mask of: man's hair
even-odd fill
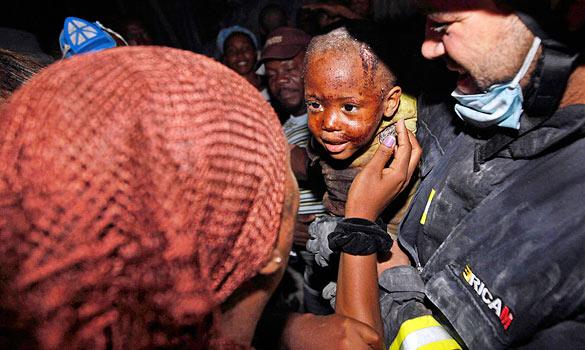
[[[374,84],[379,73],[383,83],[382,92],[387,91],[397,84],[397,79],[395,73],[389,68],[387,64],[380,59],[373,48],[367,41],[363,41],[357,38],[345,27],[340,27],[326,34],[314,37],[309,44],[305,57],[304,70],[306,74],[306,68],[310,61],[318,55],[325,55],[330,51],[351,53],[352,52],[360,56],[363,69],[369,83]]]
[[[37,72],[43,68],[43,65],[39,63],[31,57],[0,48],[0,103],[7,98],[19,87],[23,84]]]

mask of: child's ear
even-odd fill
[[[395,86],[388,91],[384,97],[384,116],[389,117],[393,116],[397,110],[399,106],[401,94],[401,89],[399,86]]]

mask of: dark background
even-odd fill
[[[65,18],[69,16],[79,17],[91,21],[99,21],[104,25],[115,30],[121,20],[125,18],[136,18],[144,24],[156,44],[186,49],[198,52],[207,52],[219,30],[223,27],[237,23],[244,25],[257,32],[257,16],[260,8],[269,2],[280,3],[293,17],[296,9],[302,1],[230,0],[97,0],[93,1],[79,0],[3,0],[0,12],[0,26],[24,30],[35,34],[43,50],[50,54],[59,56],[58,39]]]

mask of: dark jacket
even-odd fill
[[[423,148],[421,170],[422,182],[400,228],[399,241],[416,262],[418,269],[404,267],[387,270],[381,278],[382,306],[387,341],[391,342],[402,322],[430,312],[463,344],[472,349],[497,349],[514,347],[567,349],[585,347],[585,105],[575,105],[561,109],[544,121],[524,114],[520,131],[509,132],[499,128],[479,134],[469,129],[454,115],[452,106],[421,101],[419,108],[418,138]]]

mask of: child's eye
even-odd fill
[[[311,101],[310,101],[306,103],[307,105],[308,110],[311,112],[316,112],[321,110],[321,104],[317,102]]]
[[[344,106],[343,104],[343,110],[346,112],[352,113],[357,111],[357,106],[349,104],[345,104]]]

